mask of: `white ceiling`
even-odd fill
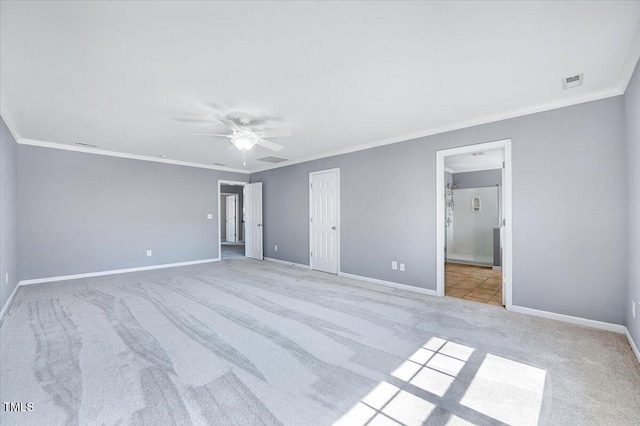
[[[274,153],[258,146],[248,153],[246,168],[239,151],[227,151],[227,140],[190,137],[188,133],[223,132],[227,129],[213,119],[215,114],[226,116],[242,113],[270,119],[267,127],[288,127],[294,136],[275,140],[286,147],[276,155],[299,160],[391,142],[623,93],[640,53],[640,35],[634,36],[640,20],[640,2],[354,2],[1,2],[0,87],[3,115],[18,138],[72,146],[79,142],[98,145],[101,150],[203,164],[223,163],[232,168],[251,170],[274,167],[254,160]],[[584,72],[584,86],[563,92],[561,78]]]
[[[480,150],[476,152],[459,154],[445,157],[444,160],[445,170],[450,173],[456,173],[474,171],[497,169],[501,169],[504,158],[504,151],[503,147],[498,149],[486,150]]]

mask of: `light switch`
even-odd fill
[[[153,256],[152,255],[152,250],[147,250],[146,253],[147,257]]]
[[[213,214],[207,214],[207,219],[209,220],[213,219]]]

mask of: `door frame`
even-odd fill
[[[309,213],[308,217],[309,229],[309,269],[313,271],[313,258],[311,255],[313,243],[311,219],[313,199],[312,196],[312,181],[313,175],[337,171],[337,250],[337,271],[336,275],[340,275],[341,271],[341,253],[340,249],[341,243],[341,221],[340,219],[341,215],[340,200],[341,196],[340,191],[340,168],[333,168],[331,169],[320,170],[309,173]]]
[[[221,229],[221,207],[220,198],[222,194],[221,189],[221,185],[231,185],[231,184],[243,187],[251,182],[245,181],[218,180],[217,191],[217,201],[218,219],[217,231],[218,247],[218,259],[221,259],[222,252],[221,254],[222,241],[220,229]],[[236,193],[231,195],[237,195]],[[243,202],[244,205],[244,199]]]
[[[512,290],[513,266],[513,255],[512,232],[513,223],[512,214],[512,161],[511,138],[496,141],[440,150],[436,151],[436,255],[437,260],[436,277],[436,290],[437,296],[442,297],[445,293],[445,279],[444,275],[445,257],[444,253],[445,247],[445,163],[445,157],[461,154],[475,152],[479,150],[504,149],[504,160],[502,190],[502,197],[503,241],[502,274],[504,285],[504,305],[507,310],[513,310]]]
[[[236,239],[236,243],[238,243],[242,242],[239,238],[240,233],[240,229],[241,219],[240,211],[242,207],[239,204],[239,194],[233,193],[223,193],[225,192],[221,193],[221,197],[224,196],[232,196],[235,198],[236,208],[235,215],[236,213],[236,224],[235,229]],[[225,213],[225,218],[226,216],[226,211]],[[221,208],[220,211],[222,212]]]

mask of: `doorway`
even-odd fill
[[[249,183],[236,181],[219,181],[218,190],[219,212],[218,216],[219,220],[218,228],[219,242],[220,259],[245,258],[245,224],[244,187]]]
[[[238,209],[242,209],[239,200],[239,194],[231,194],[224,192],[221,197],[221,203],[224,202],[221,210],[225,215],[222,221],[221,232],[223,242],[230,243],[241,243],[240,226],[243,221],[241,217],[238,213]]]
[[[338,274],[340,267],[340,178],[339,169],[331,169],[309,173],[310,231],[310,269],[331,273]]]
[[[451,296],[473,301],[505,306],[509,310],[512,304],[511,199],[511,140],[498,141],[438,151],[437,158],[436,200],[437,210],[437,296]]]

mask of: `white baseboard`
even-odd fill
[[[640,352],[638,348],[630,334],[627,328],[625,326],[625,333],[628,341],[632,349],[632,350],[636,357],[639,363],[640,363]]]
[[[531,315],[573,324],[585,326],[598,329],[610,331],[618,333],[625,334],[627,331],[626,327],[622,325],[593,320],[556,313],[545,311],[519,306],[513,305],[511,310],[514,312]]]
[[[468,255],[451,253],[447,255],[447,261],[473,262],[476,263],[489,264],[493,265],[493,261],[494,261],[493,257],[489,256],[482,256]]]
[[[27,285],[76,279],[102,276],[126,273],[152,270],[191,265],[215,262],[220,260],[219,256],[218,258],[207,259],[192,261],[147,266],[96,272],[61,276],[33,279],[19,281],[18,285]]]
[[[409,285],[387,281],[373,278],[356,275],[347,273],[339,272],[338,275],[342,277],[348,278],[371,283],[377,284],[400,289],[419,293],[431,296],[435,296],[437,295],[435,290],[426,289]]]
[[[263,260],[284,265],[297,267],[305,269],[310,269],[310,266],[308,265],[301,264],[272,258],[264,257]]]
[[[19,287],[20,287],[20,283],[18,282],[14,288],[12,292],[2,308],[0,312],[0,320],[3,318],[4,314],[8,311],[11,304],[16,294]]]

